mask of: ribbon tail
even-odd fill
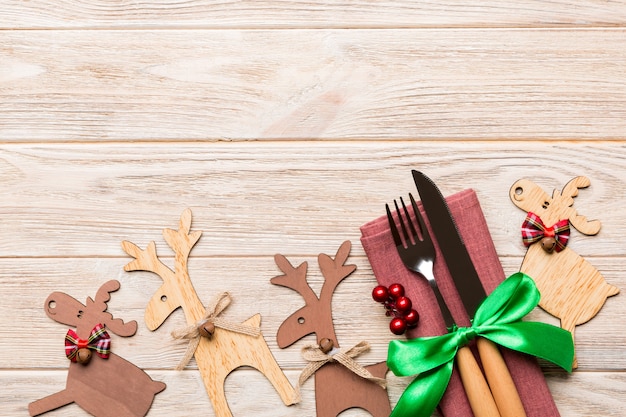
[[[409,385],[401,396],[389,417],[431,417],[434,411],[444,394],[452,374],[453,364],[453,359],[431,370],[419,374]]]

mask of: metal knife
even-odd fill
[[[486,293],[484,289],[454,220],[445,199],[436,185],[431,179],[421,172],[413,170],[412,174],[425,211],[449,271],[469,317],[473,318],[477,308],[486,297]],[[526,413],[512,378],[497,346],[490,341],[479,337],[476,342],[487,381],[490,386],[493,396],[502,417],[525,417]]]

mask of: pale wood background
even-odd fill
[[[27,403],[63,388],[68,364],[61,349],[66,328],[44,315],[43,302],[51,291],[65,291],[83,301],[108,279],[120,279],[123,288],[113,296],[108,309],[117,317],[141,322],[135,338],[114,338],[114,351],[169,385],[156,399],[149,416],[214,415],[194,362],[185,372],[173,371],[185,348],[170,341],[169,331],[185,323],[178,311],[154,334],[143,325],[143,308],[161,280],[149,273],[123,273],[122,266],[129,261],[119,245],[125,238],[142,246],[155,239],[161,255],[172,258],[159,233],[165,227],[175,227],[184,208],[193,209],[195,229],[205,231],[190,260],[190,272],[200,297],[206,302],[219,291],[230,290],[236,300],[226,317],[242,320],[259,311],[263,315],[262,329],[274,354],[293,384],[303,366],[298,346],[280,351],[273,338],[281,320],[302,304],[298,297],[268,283],[278,272],[272,256],[281,252],[295,262],[308,261],[315,290],[322,284],[314,259],[319,252],[333,253],[344,239],[354,242],[350,260],[358,265],[357,273],[340,285],[334,298],[336,329],[344,346],[368,339],[374,349],[360,359],[364,364],[384,360],[388,338],[387,320],[368,296],[375,281],[359,241],[359,226],[384,213],[384,203],[413,190],[410,169],[426,170],[447,195],[470,186],[477,191],[506,273],[516,272],[524,253],[518,231],[524,215],[508,201],[509,185],[527,176],[548,190],[562,186],[575,175],[587,175],[593,184],[575,199],[579,212],[604,223],[599,235],[587,238],[574,231],[571,247],[591,261],[623,293],[609,300],[596,319],[576,330],[580,368],[570,376],[544,364],[547,379],[563,416],[626,416],[626,267],[624,192],[626,184],[626,1],[449,1],[230,1],[83,1],[3,0],[0,6],[0,246],[0,416],[27,415]],[[313,383],[305,384],[302,404],[285,408],[267,381],[253,370],[240,370],[228,377],[227,393],[234,416],[314,416]],[[390,375],[390,396],[394,404],[408,381]],[[71,405],[48,415],[84,416],[79,406]],[[531,318],[557,323],[543,312],[534,311]],[[353,409],[346,417],[367,414]]]

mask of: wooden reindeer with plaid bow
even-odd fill
[[[578,213],[572,206],[580,188],[587,188],[590,184],[590,180],[582,175],[569,181],[561,191],[555,189],[551,197],[532,181],[522,179],[514,183],[509,192],[512,202],[519,208],[528,213],[522,227],[523,242],[528,248],[520,269],[534,280],[541,294],[540,307],[561,320],[561,327],[573,333],[576,325],[585,323],[595,316],[604,304],[607,298],[618,293],[620,289],[607,283],[599,271],[567,246],[570,224],[584,235],[596,235],[602,226],[598,220],[589,221]],[[578,366],[575,360],[574,367]]]
[[[177,308],[182,307],[189,328],[183,331],[184,337],[192,340],[186,357],[181,364],[184,365],[193,355],[196,359],[204,384],[217,416],[222,417],[231,417],[231,413],[224,392],[224,380],[234,370],[242,366],[249,366],[258,370],[268,378],[286,405],[294,404],[297,399],[296,393],[274,358],[259,329],[261,317],[258,313],[242,323],[228,322],[220,317],[216,317],[229,303],[228,293],[224,293],[212,307],[205,308],[196,293],[188,273],[187,262],[191,250],[203,233],[199,231],[190,232],[192,215],[191,210],[186,209],[181,216],[178,230],[163,229],[163,237],[176,254],[174,271],[157,258],[155,243],[151,242],[145,250],[128,241],[121,242],[124,251],[136,259],[125,266],[126,271],[144,270],[155,273],[163,279],[163,284],[150,300],[145,312],[145,321],[150,330],[156,330]]]
[[[97,292],[94,300],[88,297],[85,305],[65,293],[54,292],[45,300],[44,309],[50,318],[60,323],[75,327],[76,331],[70,329],[66,337],[66,356],[71,360],[65,389],[29,404],[29,412],[31,416],[36,416],[74,402],[90,414],[98,417],[145,416],[153,402],[154,396],[166,387],[164,383],[152,380],[145,372],[131,363],[109,351],[110,339],[106,329],[120,336],[133,336],[137,329],[136,321],[125,323],[120,319],[113,319],[112,315],[106,312],[111,293],[119,289],[120,283],[114,279],[103,284]]]
[[[333,417],[350,408],[361,408],[367,410],[375,417],[387,417],[391,412],[389,400],[385,385],[385,375],[388,369],[385,362],[363,367],[352,358],[370,348],[364,341],[349,350],[340,350],[333,323],[331,302],[334,291],[338,284],[356,269],[356,265],[345,265],[351,246],[351,242],[347,241],[340,246],[334,259],[325,254],[318,255],[318,263],[325,280],[318,298],[307,282],[307,261],[295,268],[283,255],[275,254],[275,262],[283,274],[271,279],[271,283],[292,289],[299,293],[305,299],[305,306],[296,311],[283,322],[277,331],[277,342],[280,348],[286,348],[307,335],[315,333],[317,338],[317,345],[303,347],[303,355],[309,362],[300,378],[300,385],[314,373],[315,377],[316,408],[318,417]]]

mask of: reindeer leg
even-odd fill
[[[71,393],[66,389],[30,403],[28,407],[29,411],[31,417],[37,416],[52,410],[56,409],[74,402],[74,399]]]
[[[209,381],[204,378],[205,388],[209,396],[211,402],[214,409],[215,415],[218,417],[233,417],[231,412],[225,395],[224,387],[225,377],[217,377]]]
[[[254,359],[255,363],[250,365],[258,370],[271,382],[284,404],[288,406],[298,402],[297,393],[277,363],[264,339],[260,335],[259,342],[255,344],[255,355]]]
[[[271,382],[284,404],[288,406],[294,404],[298,401],[297,394],[295,390],[279,366],[270,350],[262,334],[257,338],[245,336],[234,336],[232,337],[248,338],[250,342],[245,345],[247,347],[241,347],[240,353],[247,358],[240,363],[253,367],[260,372]],[[256,314],[243,322],[244,324],[256,327],[260,327],[261,319],[261,314]]]

